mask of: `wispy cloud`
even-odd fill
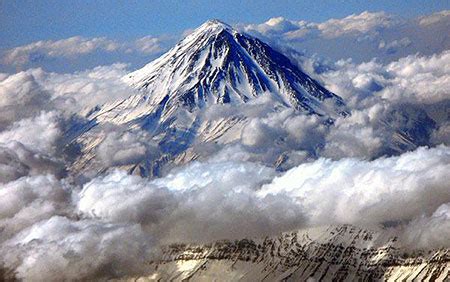
[[[40,59],[44,56],[53,57],[64,57],[69,58],[91,53],[98,50],[103,50],[107,52],[117,51],[121,47],[117,42],[103,37],[97,38],[86,38],[79,36],[69,38],[55,41],[50,40],[34,42],[30,44],[14,48],[6,51],[3,58],[4,63],[8,64],[19,65],[25,64],[31,61]]]
[[[387,62],[418,53],[428,55],[441,52],[450,48],[450,40],[447,33],[450,18],[448,10],[412,19],[404,19],[399,16],[388,14],[384,12],[370,12],[366,11],[359,14],[355,14],[339,19],[332,19],[319,23],[288,19],[280,17],[272,18],[263,23],[243,24],[237,24],[238,28],[277,45],[281,48],[291,48],[333,59],[350,58],[357,62],[366,61],[376,57],[382,61]],[[72,59],[90,56],[96,56],[96,62],[101,65],[103,61],[108,64],[119,61],[124,62],[130,61],[130,55],[150,56],[159,54],[166,50],[182,35],[178,34],[155,36],[150,35],[128,41],[120,41],[113,38],[101,37],[88,38],[79,36],[58,40],[39,41],[3,51],[0,60],[5,67],[12,66],[25,68],[29,66],[47,66],[50,59]],[[106,58],[102,59],[102,54],[109,54]],[[191,30],[186,30],[183,35],[187,34]],[[94,66],[85,62],[90,68]]]
[[[65,39],[57,40],[39,41],[7,50],[3,52],[2,61],[4,65],[25,66],[30,63],[39,63],[49,58],[60,58],[73,59],[97,52],[115,53],[131,53],[154,54],[159,53],[167,48],[167,43],[172,41],[173,38],[166,36],[157,37],[151,36],[142,37],[130,42],[120,42],[116,40],[103,37],[86,38],[81,36],[76,36]]]
[[[291,20],[279,17],[270,19],[264,23],[258,24],[239,25],[243,30],[261,37],[276,44],[281,47],[289,46],[294,49],[306,51],[310,54],[318,54],[335,60],[343,58],[352,58],[358,62],[370,60],[375,57],[386,62],[398,59],[405,56],[420,53],[424,55],[430,55],[450,48],[450,41],[447,30],[450,20],[449,12],[445,11],[412,19],[406,19],[383,12],[370,12],[366,11],[359,14],[355,14],[339,19],[331,19],[321,23]]]

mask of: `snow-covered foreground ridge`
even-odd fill
[[[144,277],[136,277],[130,280],[137,281],[323,281],[448,281],[450,277],[450,253],[448,249],[421,251],[412,251],[401,247],[397,238],[386,231],[371,231],[347,225],[314,228],[284,233],[278,236],[255,239],[246,239],[230,241],[219,241],[214,243],[201,245],[175,244],[163,248],[163,259],[156,261],[151,261],[148,267],[150,274]]]

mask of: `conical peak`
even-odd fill
[[[213,19],[206,21],[204,24],[204,25],[209,26],[215,26],[227,28],[231,28],[231,26],[226,23],[223,22],[218,19]]]
[[[288,58],[252,36],[240,33],[228,25],[218,20],[208,20],[161,57],[142,68],[128,75],[127,81],[134,87],[148,92],[152,104],[169,103],[168,109],[175,109],[181,106],[186,107],[190,110],[201,107],[213,101],[220,103],[241,103],[265,93],[272,93],[274,98],[284,104],[299,110],[322,115],[329,113],[335,114],[319,102],[329,98],[333,99],[336,104],[342,103],[340,99],[310,78],[290,62]]]
[[[199,28],[196,29],[197,32],[210,32],[214,33],[215,32],[219,32],[225,30],[229,32],[234,33],[235,31],[231,26],[217,19],[211,19],[202,24]]]
[[[200,47],[213,41],[221,34],[228,34],[230,39],[235,36],[238,32],[229,25],[216,19],[212,19],[205,22],[177,44],[180,48],[189,47],[188,49],[195,47]]]

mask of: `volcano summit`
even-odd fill
[[[257,38],[239,32],[228,25],[217,20],[211,20],[203,24],[166,53],[142,68],[122,77],[124,81],[137,91],[126,99],[98,106],[87,113],[88,126],[82,126],[83,130],[79,131],[74,141],[82,145],[83,154],[76,164],[76,170],[83,170],[90,162],[91,158],[84,156],[101,142],[101,134],[91,134],[97,123],[110,123],[132,129],[138,128],[146,131],[164,152],[162,159],[166,162],[179,156],[190,148],[192,144],[210,141],[227,144],[239,137],[248,117],[246,104],[254,104],[259,97],[267,96],[271,101],[270,106],[271,110],[290,109],[298,114],[313,115],[328,123],[338,116],[348,114],[342,99],[329,91],[302,71],[285,56]],[[213,121],[205,112],[218,105],[225,105],[239,109],[232,114]],[[140,168],[140,174],[152,176],[155,166],[142,159],[135,163],[128,163],[130,171],[135,171],[137,164]],[[223,136],[233,128],[231,136]],[[188,159],[197,158],[191,154]]]

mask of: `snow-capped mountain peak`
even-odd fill
[[[286,57],[258,39],[240,32],[228,25],[218,20],[211,20],[206,22],[181,41],[173,48],[159,58],[140,69],[124,77],[125,81],[138,90],[146,94],[151,104],[164,104],[164,108],[172,112],[181,106],[190,111],[210,103],[243,103],[264,93],[270,93],[275,99],[286,105],[310,114],[332,116],[340,112],[343,104],[340,98],[327,90],[303,72]],[[325,99],[330,99],[336,107],[331,109],[322,103]]]
[[[143,67],[125,76],[123,80],[137,90],[130,97],[97,107],[87,114],[88,125],[84,126],[88,132],[93,125],[103,123],[122,125],[126,128],[143,130],[157,143],[163,154],[159,163],[155,164],[145,160],[139,168],[141,175],[150,175],[164,164],[179,157],[180,164],[198,156],[193,153],[185,153],[195,144],[211,142],[223,144],[228,144],[240,138],[243,129],[250,119],[246,112],[247,106],[253,100],[262,97],[268,111],[291,110],[297,114],[308,114],[321,116],[321,120],[326,123],[336,116],[346,114],[342,99],[326,89],[302,71],[285,56],[257,38],[245,34],[218,20],[212,20],[206,22],[187,36],[162,56]],[[92,165],[90,155],[84,151],[91,152],[102,140],[101,134],[77,131],[81,135],[76,142],[83,144],[83,155],[75,165],[75,170],[82,170]],[[229,104],[229,109],[243,107],[233,113],[227,112],[225,116],[210,118],[210,112],[217,110],[211,106]],[[139,164],[132,164],[130,171],[135,171]]]
[[[210,33],[215,32],[219,32],[223,30],[225,30],[232,33],[237,31],[236,30],[226,23],[223,22],[218,19],[211,19],[202,24],[201,26],[196,29],[196,32],[200,33],[204,32],[208,32]],[[195,37],[196,35],[197,34],[193,33],[191,35]]]

